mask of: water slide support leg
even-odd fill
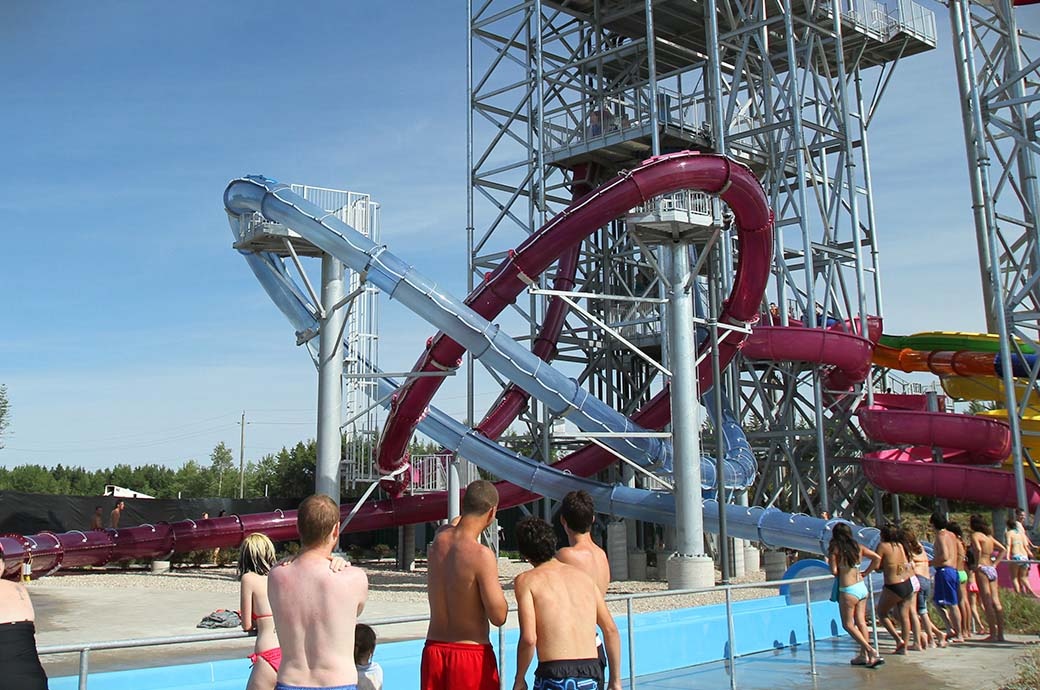
[[[695,325],[693,319],[693,296],[689,281],[691,269],[687,247],[682,242],[676,241],[663,248],[662,254],[667,257],[670,282],[666,320],[667,334],[672,364],[671,399],[676,515],[676,537],[675,552],[666,564],[669,589],[681,589],[713,585],[714,581],[713,561],[704,553],[703,535],[704,531],[701,496],[701,461],[699,444],[700,422],[695,356]]]
[[[340,496],[340,469],[342,448],[341,419],[343,360],[341,336],[345,315],[344,308],[337,306],[344,296],[343,265],[338,259],[326,254],[322,258],[322,280],[321,295],[324,314],[320,330],[317,420],[317,455],[315,473],[316,493],[329,495],[338,505]]]

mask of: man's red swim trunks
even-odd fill
[[[495,654],[492,646],[488,644],[449,643],[427,640],[422,655],[420,675],[421,679],[420,690],[499,690],[500,684]]]

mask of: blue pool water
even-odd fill
[[[727,626],[724,604],[634,615],[634,630],[637,676],[649,675],[723,659],[727,656]],[[94,674],[90,675],[89,690],[243,690],[251,666],[246,659],[239,659]],[[774,597],[733,603],[735,639],[734,652],[738,656],[807,643],[808,623],[804,604],[789,604],[786,596]],[[395,690],[418,687],[422,639],[378,645],[375,658],[384,669],[384,687]],[[829,601],[816,601],[811,605],[816,639],[825,639],[843,634],[836,604]],[[505,677],[511,680],[515,672],[515,654],[518,630],[506,630]],[[622,641],[622,676],[629,676],[628,629],[625,615],[617,619]],[[77,677],[63,677],[50,680],[50,690],[77,690]],[[492,643],[497,646],[497,636],[494,630]]]

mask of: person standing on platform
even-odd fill
[[[118,529],[122,513],[125,508],[125,504],[123,500],[119,499],[110,514],[110,527],[113,529]]]

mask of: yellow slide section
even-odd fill
[[[994,401],[1002,405],[1005,400],[1004,386],[1001,378],[977,376],[978,377],[944,377],[941,382],[946,394],[953,398],[963,400]],[[1030,394],[1026,405],[1040,414],[1040,397],[1034,389]],[[1016,398],[1021,401],[1028,388],[1024,382],[1018,382],[1015,387],[1016,391]]]

